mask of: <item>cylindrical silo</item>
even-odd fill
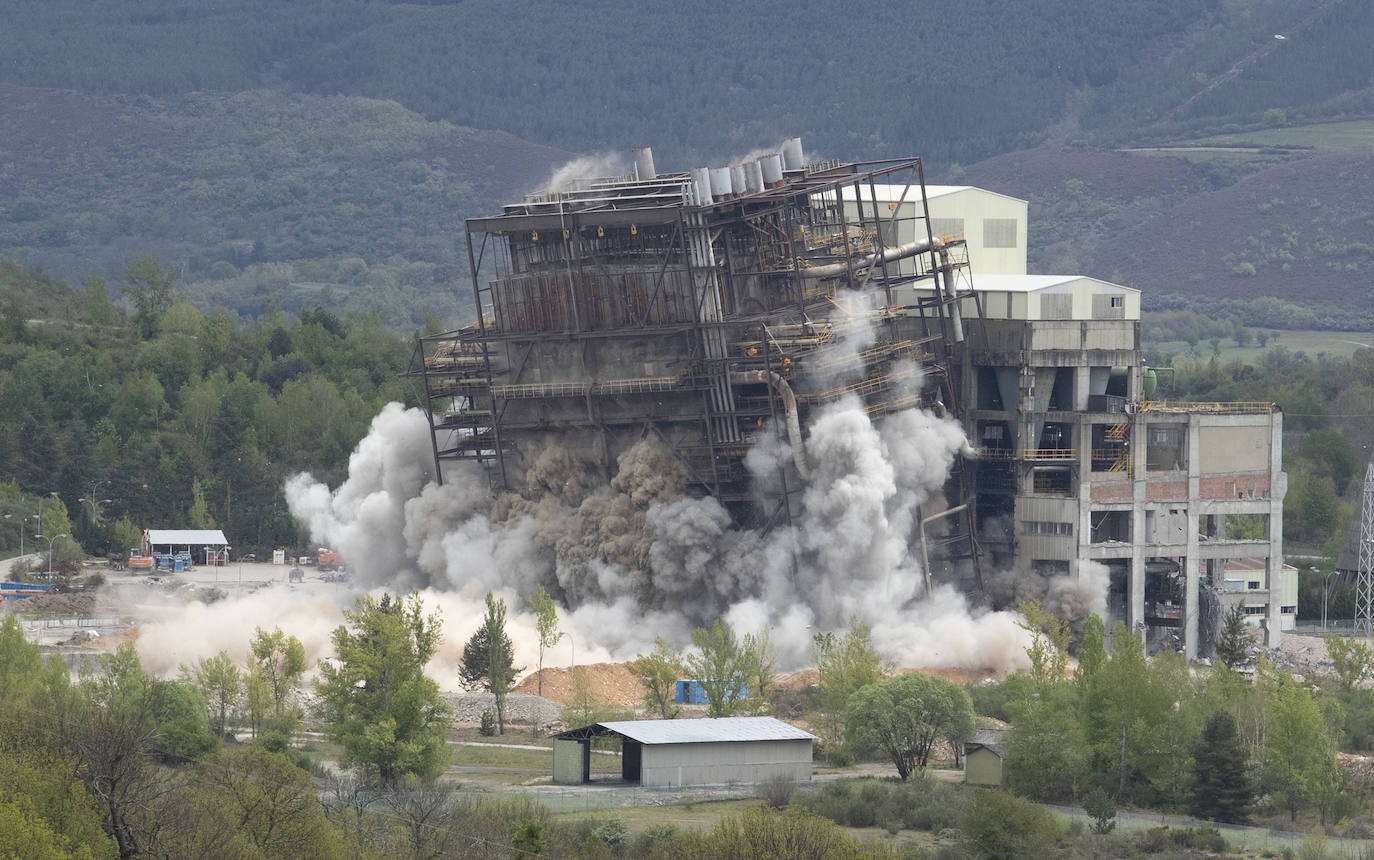
[[[768,154],[759,159],[760,166],[763,180],[766,186],[771,187],[782,181],[783,177],[783,165],[781,156],[777,154]]]
[[[731,169],[727,166],[710,168],[710,186],[713,199],[718,202],[727,198],[732,192]]]
[[[764,187],[764,183],[761,165],[757,159],[744,164],[746,190],[750,193],[758,193],[762,191]]]
[[[731,180],[733,193],[737,195],[745,194],[746,190],[746,176],[744,166],[740,164],[731,166]]]
[[[656,176],[652,151],[650,147],[642,147],[634,149],[634,156],[637,179],[641,181],[653,180]]]
[[[785,170],[799,170],[805,167],[804,155],[800,136],[786,139],[783,143],[781,153]]]
[[[709,169],[704,167],[690,169],[690,177],[695,190],[695,194],[699,205],[708,205],[712,202],[712,198]]]

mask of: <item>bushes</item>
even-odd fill
[[[860,827],[878,826],[893,832],[903,829],[937,832],[960,827],[971,797],[967,789],[922,776],[916,776],[904,784],[888,783],[871,780],[842,780],[829,783],[818,789],[797,793],[794,803],[843,826]]]
[[[999,790],[982,791],[971,805],[963,825],[963,833],[969,844],[983,856],[992,860],[1044,856],[1053,845],[1065,835],[1066,827],[1052,813],[1025,800]]]

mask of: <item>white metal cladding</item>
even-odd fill
[[[733,717],[667,720],[613,721],[596,724],[645,745],[788,740],[814,740],[815,736],[791,725],[771,717]]]
[[[228,544],[222,530],[175,530],[149,529],[147,533],[150,544],[155,546],[168,545],[210,545],[215,546]]]
[[[662,744],[642,747],[640,784],[647,787],[674,787],[692,785],[713,785],[733,783],[756,784],[778,777],[785,777],[801,784],[812,780],[812,735],[801,739]]]

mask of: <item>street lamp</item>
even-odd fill
[[[50,582],[52,579],[52,563],[53,547],[56,539],[68,537],[68,533],[63,533],[53,537],[46,537],[41,534],[34,535],[35,538],[48,540],[49,546],[47,577]]]
[[[100,515],[99,504],[113,503],[113,499],[96,499],[92,497],[79,497],[78,502],[90,503],[92,515],[92,521],[97,527],[100,523]]]

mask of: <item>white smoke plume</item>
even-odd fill
[[[578,157],[567,162],[555,170],[547,181],[537,189],[542,192],[553,193],[575,190],[586,180],[628,175],[633,172],[633,166],[622,152],[606,152]]]
[[[793,523],[765,534],[736,528],[716,499],[683,495],[683,476],[663,447],[646,441],[623,454],[611,485],[596,486],[563,451],[548,451],[530,475],[526,495],[491,498],[482,472],[472,466],[450,470],[443,486],[425,482],[430,455],[423,414],[390,406],[379,415],[351,461],[349,479],[334,492],[306,475],[295,475],[286,486],[288,505],[320,542],[339,547],[365,586],[395,590],[422,585],[444,606],[450,640],[476,629],[487,589],[507,595],[513,630],[532,629],[522,598],[544,583],[565,605],[563,624],[587,658],[625,659],[649,647],[658,635],[685,646],[692,627],[722,617],[743,632],[768,626],[785,664],[805,663],[813,633],[844,627],[852,614],[871,624],[879,650],[903,665],[1008,669],[1023,665],[1025,636],[1008,613],[977,613],[955,590],[943,587],[927,597],[913,535],[918,508],[937,492],[964,437],[954,422],[914,409],[872,421],[856,396],[828,405],[815,416],[806,446],[813,472]],[[534,638],[513,633],[522,662],[532,660]],[[778,468],[774,457],[764,457],[764,473]]]

